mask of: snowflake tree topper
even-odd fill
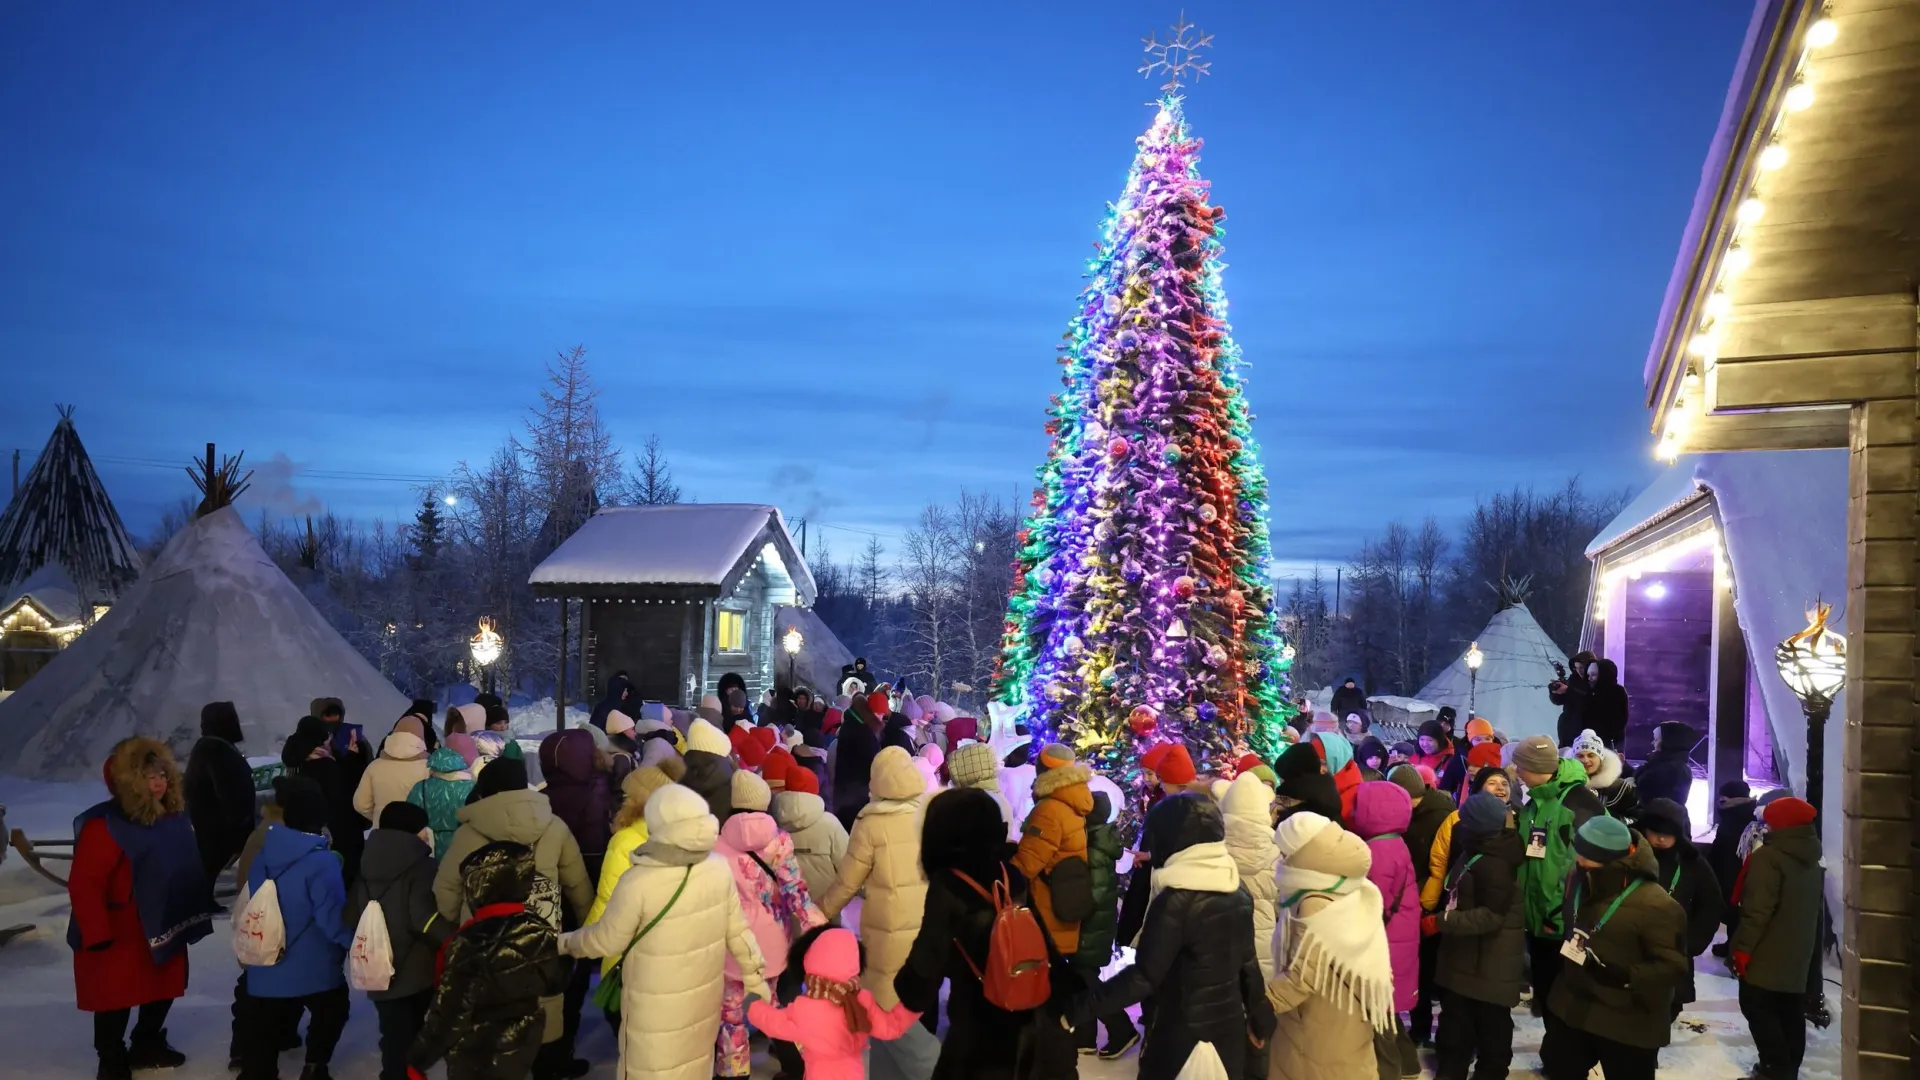
[[[1183,9],[1178,20],[1171,28],[1170,38],[1162,43],[1156,34],[1143,38],[1145,62],[1138,70],[1146,78],[1164,72],[1168,78],[1161,88],[1169,93],[1178,93],[1184,77],[1195,81],[1210,73],[1210,61],[1200,58],[1200,50],[1211,47],[1213,35],[1202,32],[1185,18]]]

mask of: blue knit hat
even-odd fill
[[[1505,801],[1487,792],[1480,792],[1471,796],[1460,806],[1458,827],[1469,835],[1485,835],[1498,832],[1505,826],[1508,807]]]
[[[1573,843],[1576,854],[1597,863],[1608,863],[1626,856],[1632,848],[1632,834],[1628,827],[1617,819],[1602,814],[1590,819],[1577,830]]]

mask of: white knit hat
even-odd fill
[[[695,718],[687,729],[686,744],[689,751],[705,751],[721,757],[729,757],[732,752],[732,745],[726,736],[716,727],[704,718]]]
[[[1570,749],[1574,754],[1584,750],[1600,755],[1605,749],[1605,744],[1595,731],[1590,729],[1583,729],[1571,744]]]
[[[1281,822],[1274,832],[1274,842],[1282,860],[1289,858],[1327,828],[1336,826],[1327,818],[1316,813],[1301,811],[1291,815]]]
[[[617,709],[610,710],[605,722],[605,730],[608,735],[618,735],[635,730],[635,721],[629,716]]]
[[[731,800],[733,809],[737,812],[765,812],[770,805],[772,796],[769,784],[758,775],[746,769],[738,769],[733,773],[731,783]]]
[[[649,839],[688,851],[702,852],[711,850],[718,836],[719,824],[701,795],[680,784],[668,784],[658,789],[648,800],[645,810]]]

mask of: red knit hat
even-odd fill
[[[1256,754],[1248,753],[1240,758],[1236,764],[1235,769],[1236,774],[1249,772],[1264,763]]]
[[[798,766],[797,763],[785,773],[785,792],[819,795],[819,784],[817,776],[811,769]]]
[[[756,727],[748,734],[758,749],[764,754],[770,753],[780,745],[779,733],[773,727]]]
[[[776,747],[767,756],[761,768],[761,775],[770,788],[776,792],[784,789],[788,775],[796,766],[792,755],[783,747]]]
[[[834,735],[843,724],[844,716],[842,710],[835,708],[829,708],[823,716],[822,731],[825,735]]]
[[[1767,805],[1763,812],[1763,819],[1768,829],[1783,829],[1812,824],[1816,820],[1817,812],[1811,804],[1800,798],[1788,796],[1776,800]]]
[[[1502,748],[1499,744],[1490,742],[1476,745],[1471,748],[1467,756],[1468,773],[1471,774],[1486,766],[1502,766]]]
[[[750,732],[736,744],[735,753],[741,765],[749,769],[758,769],[765,763],[769,750]],[[742,727],[735,727],[733,734],[741,734]]]
[[[890,714],[891,710],[888,695],[883,692],[875,690],[867,695],[866,702],[871,713],[877,718],[884,719]]]
[[[1192,783],[1197,775],[1189,754],[1184,745],[1173,743],[1165,743],[1154,747],[1142,757],[1141,764],[1155,773],[1164,784],[1183,785]]]

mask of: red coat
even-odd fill
[[[1350,760],[1338,773],[1334,774],[1333,779],[1341,801],[1343,819],[1350,827],[1355,818],[1359,789],[1364,780],[1357,763]]]
[[[101,1012],[133,1008],[151,1002],[183,997],[188,981],[188,955],[183,949],[164,964],[155,964],[133,897],[132,865],[110,833],[105,819],[87,821],[78,839],[68,885],[73,918],[82,946],[73,954],[77,1008],[86,1012]],[[93,952],[87,947],[110,941],[108,948]]]

